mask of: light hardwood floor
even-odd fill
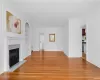
[[[9,73],[4,73],[0,78],[3,78],[1,79],[0,80],[100,80],[100,69],[84,60],[81,58],[69,58],[66,56],[65,56],[63,52],[43,52],[40,57],[40,53],[38,52],[33,52],[32,55],[27,58],[26,57],[27,61],[25,64],[24,64],[19,68],[13,72]]]
[[[82,52],[82,57],[85,61],[86,59],[86,53]]]

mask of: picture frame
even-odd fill
[[[55,42],[55,34],[49,34],[49,42]]]
[[[6,20],[7,28],[7,32],[11,32],[19,34],[21,34],[21,20],[8,11],[6,11]]]

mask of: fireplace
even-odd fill
[[[9,48],[10,48],[9,51],[9,66],[10,68],[15,65],[15,64],[19,62],[19,45],[10,45]]]

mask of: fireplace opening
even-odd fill
[[[15,65],[15,64],[19,62],[19,48],[15,48],[17,49],[13,49],[9,50],[9,66],[11,67]]]

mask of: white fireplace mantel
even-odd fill
[[[7,37],[8,46],[9,45],[18,44],[22,44],[21,43],[23,39],[18,37]]]
[[[23,53],[26,53],[24,52],[25,48],[25,39],[24,34],[19,34],[8,32],[6,33],[5,42],[5,48],[4,52],[5,56],[6,57],[4,61],[6,61],[4,63],[5,67],[4,70],[7,71],[9,70],[9,46],[12,45],[18,45],[19,43],[20,47],[19,57],[20,55],[19,59],[20,57],[19,61],[23,61],[25,57]]]
[[[26,38],[20,37],[7,37],[8,40],[22,40]]]
[[[6,32],[6,35],[8,39],[25,39],[25,36],[23,34],[19,34],[10,32]]]

